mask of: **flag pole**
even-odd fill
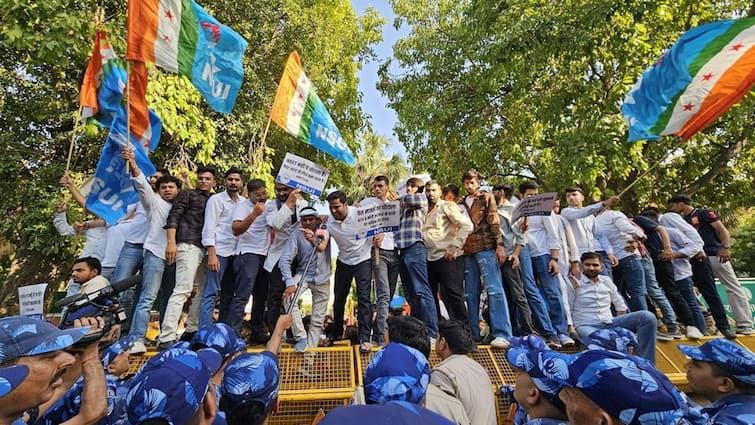
[[[623,195],[637,183],[646,176],[652,171],[665,161],[671,152],[670,149],[664,156],[644,172],[639,176],[620,192],[617,196],[620,197]]]
[[[126,136],[126,144],[125,149],[130,149],[131,122],[130,101],[130,93],[131,85],[130,81],[131,67],[131,61],[127,59],[126,64],[126,70],[127,74],[126,85],[126,117],[127,121]],[[130,173],[129,164],[127,161],[125,165],[125,170],[127,174]]]
[[[83,110],[83,106],[79,106],[78,112],[74,120],[74,126],[72,132],[67,159],[64,175],[67,175],[69,170],[75,143],[75,138],[78,131],[82,123],[81,117]]]

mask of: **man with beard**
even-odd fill
[[[224,277],[225,273],[233,269],[231,264],[238,239],[232,233],[232,216],[235,205],[245,197],[239,195],[239,191],[243,186],[243,174],[238,168],[231,168],[225,173],[224,182],[225,191],[213,195],[208,199],[205,210],[205,220],[202,232],[202,243],[207,250],[207,272],[201,302],[199,320],[199,326],[203,327],[212,324],[212,315],[216,302],[216,297],[220,289],[220,282],[225,278],[232,278],[232,276]]]

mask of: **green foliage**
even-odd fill
[[[732,262],[736,271],[739,276],[755,276],[755,209],[751,209],[739,216],[738,225],[731,233],[732,257]]]
[[[234,165],[271,183],[277,166],[288,151],[318,162],[331,169],[331,183],[337,185],[349,181],[349,168],[297,141],[276,128],[270,128],[264,145],[261,141],[280,74],[289,51],[297,48],[303,59],[306,70],[350,147],[357,152],[356,134],[369,126],[358,105],[361,97],[357,89],[357,74],[362,60],[374,57],[371,46],[381,39],[384,20],[372,9],[357,18],[348,0],[280,0],[225,2],[209,0],[199,2],[217,18],[237,31],[250,43],[244,59],[245,79],[232,114],[225,116],[212,111],[187,79],[150,66],[147,98],[149,105],[163,121],[163,138],[151,158],[156,165],[167,164],[170,168],[187,170],[202,164],[214,164],[220,171]],[[78,102],[79,87],[93,43],[95,28],[93,17],[98,6],[105,10],[107,28],[116,51],[122,57],[125,50],[127,1],[0,0],[0,127],[0,152],[3,156],[0,168],[0,245],[10,247],[10,253],[1,257],[0,279],[6,283],[0,288],[0,306],[12,306],[16,285],[41,281],[62,282],[82,241],[58,236],[51,224],[54,203],[64,196],[57,183],[64,170]],[[106,131],[88,123],[78,131],[71,167],[74,177],[80,180],[94,172]],[[71,217],[83,218],[83,213],[71,207]]]
[[[755,119],[755,97],[751,94],[708,129],[683,146],[669,139],[658,143],[625,143],[627,128],[620,113],[620,103],[645,69],[686,30],[701,23],[743,15],[751,5],[743,1],[643,1],[577,0],[561,2],[480,0],[440,1],[391,0],[398,17],[395,26],[408,25],[412,32],[394,45],[394,58],[381,65],[381,88],[400,118],[396,133],[407,148],[414,169],[426,169],[436,178],[457,184],[462,173],[473,166],[487,175],[499,174],[512,179],[534,178],[548,190],[560,190],[577,184],[594,196],[617,194],[670,151],[674,153],[623,197],[623,208],[634,213],[646,202],[664,202],[669,195],[680,191],[696,195],[696,201],[720,209],[751,205],[754,199],[750,184],[753,168],[752,123]],[[397,66],[403,71],[397,76],[389,72]]]
[[[361,136],[361,149],[357,156],[357,163],[351,176],[351,180],[345,189],[350,200],[357,202],[372,195],[372,180],[379,175],[385,175],[391,183],[391,187],[395,189],[409,175],[409,168],[401,156],[396,154],[390,157],[385,156],[385,151],[390,145],[390,141],[385,137],[371,132],[367,132]]]

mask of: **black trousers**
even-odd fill
[[[692,280],[699,290],[708,305],[716,326],[720,330],[724,330],[729,329],[728,319],[721,299],[715,287],[715,280],[711,265],[707,256],[699,260],[692,258],[689,260],[692,266],[693,275]]]
[[[357,317],[359,329],[359,342],[370,342],[372,316],[371,289],[372,268],[370,262],[372,261],[369,259],[355,265],[348,265],[337,260],[334,281],[334,302],[333,306],[334,316],[333,329],[330,338],[335,340],[340,339],[344,331],[344,325],[343,320],[345,305],[351,286],[352,280],[356,281],[358,304],[358,308]]]
[[[673,266],[670,261],[662,261],[654,259],[653,263],[657,281],[665,293],[668,300],[671,304],[674,311],[677,317],[677,320],[687,326],[695,326],[693,315],[689,305],[681,294],[675,282]]]
[[[440,292],[440,296],[448,312],[450,320],[458,320],[468,324],[468,314],[465,302],[464,277],[464,269],[465,265],[463,257],[458,257],[451,261],[443,259],[427,262],[428,280],[434,295]],[[436,296],[436,306],[438,313],[438,318],[440,321],[440,310],[439,303]]]
[[[535,328],[533,321],[531,310],[528,303],[521,278],[520,269],[514,270],[512,266],[512,261],[508,260],[501,265],[501,271],[504,290],[506,294],[509,305],[509,312],[513,330],[514,329],[521,335],[527,335],[532,334]]]

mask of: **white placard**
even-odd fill
[[[18,287],[18,294],[20,310],[20,315],[42,319],[44,311],[44,297],[47,285],[46,283],[37,284]]]
[[[399,230],[400,213],[400,202],[382,202],[370,206],[357,208],[356,215],[357,239],[361,239],[373,236],[382,233],[395,231]]]
[[[549,216],[553,210],[554,201],[559,198],[556,192],[550,192],[536,195],[522,199],[515,207],[512,212],[512,223],[519,219],[520,217],[537,216]]]
[[[306,159],[287,152],[275,181],[314,196],[319,197],[324,189],[329,175],[329,171],[315,163]]]

